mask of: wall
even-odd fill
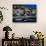
[[[0,42],[0,46],[3,46],[1,44],[2,40],[1,39],[5,37],[4,36],[3,27],[9,25],[12,29],[13,31],[9,33],[11,34],[10,35],[14,32],[16,33],[16,37],[23,37],[21,36],[25,37],[29,37],[32,33],[33,35],[33,31],[39,31],[43,32],[43,33],[45,36],[46,37],[46,4],[45,6],[46,2],[45,0],[0,0],[0,6],[2,6],[3,8],[3,6],[9,9],[8,10],[8,11],[3,9],[2,12],[3,10],[3,15],[4,19],[2,23],[0,23]],[[35,23],[13,23],[12,20],[12,5],[15,4],[33,4],[31,3],[36,4],[37,4],[37,22]],[[46,38],[45,39],[45,46],[46,44]],[[0,8],[0,10],[1,10],[1,9]]]

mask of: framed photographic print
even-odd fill
[[[37,5],[35,4],[13,4],[13,22],[36,22],[37,20],[37,15],[36,17],[37,11]]]

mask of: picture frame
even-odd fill
[[[37,5],[35,4],[13,4],[13,22],[37,22]]]

